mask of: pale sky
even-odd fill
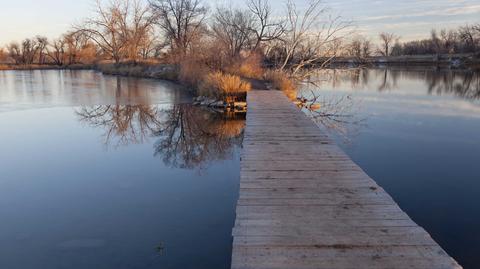
[[[354,21],[358,30],[365,35],[369,36],[375,41],[378,33],[384,31],[392,32],[401,36],[403,41],[429,36],[431,28],[451,28],[468,23],[480,23],[480,0],[349,0],[324,0],[326,5],[330,7],[332,13],[339,14],[346,19]],[[0,46],[5,45],[14,40],[20,40],[27,37],[32,37],[38,34],[54,38],[67,30],[71,25],[80,21],[91,14],[94,9],[94,0],[78,0],[74,1],[56,0],[2,0],[0,7]],[[285,1],[269,0],[279,14],[283,7]],[[203,0],[213,7],[218,3],[230,3],[225,0]],[[294,0],[300,8],[309,0]],[[240,7],[244,1],[240,0],[232,0]]]

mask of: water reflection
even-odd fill
[[[174,167],[187,168],[201,167],[202,165],[211,161],[225,159],[232,154],[233,145],[241,146],[243,130],[245,123],[245,114],[232,113],[228,114],[213,112],[209,110],[189,105],[176,105],[169,110],[167,119],[156,133],[154,134],[160,138],[155,144],[155,155],[162,155],[165,163]]]
[[[160,104],[179,103],[191,101],[191,97],[187,91],[177,84],[164,81],[111,76],[106,76],[94,71],[48,70],[37,70],[33,71],[0,71],[0,99],[2,103],[11,105],[12,109],[60,106],[86,106],[105,105]]]
[[[113,145],[114,147],[143,143],[158,129],[161,124],[160,119],[160,112],[157,107],[148,105],[101,105],[90,107],[82,107],[76,110],[75,112],[81,122],[84,122],[93,127],[100,127],[105,129],[104,136],[106,145]]]
[[[356,68],[354,69],[331,69],[319,71],[318,76],[320,79],[320,86],[335,88],[347,87],[354,88],[374,88],[379,91],[396,90],[400,88],[399,81],[407,81],[409,80],[424,81],[428,94],[445,95],[451,95],[468,99],[480,99],[480,72],[477,70],[440,70],[432,68],[411,68],[407,69],[397,68],[371,69]]]
[[[188,105],[181,105],[192,100],[188,92],[180,86],[170,82],[112,76],[105,76],[96,71],[42,70],[34,71],[0,71],[0,98],[2,106],[0,111],[7,111],[56,106],[76,106],[75,113],[79,121],[95,128],[102,128],[104,144],[109,148],[116,148],[133,144],[142,144],[154,140],[154,155],[162,158],[165,163],[173,167],[188,168],[201,167],[211,161],[224,159],[231,155],[232,146],[240,144],[245,115],[219,113]]]
[[[234,210],[238,192],[239,152],[236,145],[240,144],[245,115],[222,114],[183,104],[192,100],[192,96],[174,84],[162,81],[106,76],[90,71],[0,71],[0,149],[0,215],[4,217],[0,225],[0,268],[18,269],[37,268],[229,268],[231,256],[231,232],[235,216]],[[201,173],[194,170],[173,168],[202,168]]]
[[[245,114],[239,113],[221,113],[204,108],[193,106],[189,104],[178,104],[165,108],[154,105],[111,105],[87,107],[81,107],[75,111],[80,121],[94,127],[104,128],[105,145],[114,147],[145,143],[150,139],[154,139],[154,155],[162,158],[165,164],[174,167],[190,169],[197,168],[202,168],[213,161],[226,159],[232,157],[234,146],[241,146],[245,121]]]
[[[387,69],[348,69],[326,70],[319,73],[320,87],[305,87],[302,93],[309,97],[316,96],[322,105],[314,114],[322,124],[333,129],[340,129],[340,137],[335,131],[333,136],[352,159],[386,190],[412,219],[427,230],[437,242],[465,268],[477,268],[480,263],[480,259],[477,253],[480,246],[480,233],[477,228],[480,224],[480,215],[470,213],[480,211],[478,200],[480,193],[478,161],[480,154],[480,143],[478,136],[480,129],[480,72],[472,70],[442,70],[426,67],[392,68]],[[349,143],[345,144],[341,131],[352,127],[337,122],[343,123],[352,116],[365,119],[365,124],[356,132],[345,132]],[[361,108],[351,113],[350,107],[357,107],[360,102]]]

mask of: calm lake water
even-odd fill
[[[244,124],[244,116],[223,115],[188,105],[192,97],[173,84],[159,81],[104,76],[91,71],[0,71],[0,240],[0,268],[18,269],[95,268],[176,268],[230,268],[231,231],[238,192],[239,152]],[[336,130],[331,132],[350,156],[390,193],[403,209],[418,223],[427,229],[438,242],[466,268],[477,268],[480,264],[480,138],[480,75],[476,72],[427,70],[374,69],[329,70],[322,73],[321,90],[307,86],[304,92],[307,96],[311,89],[320,93],[325,106],[346,117],[340,123],[323,118],[322,122]]]
[[[159,81],[104,76],[92,71],[6,71],[0,73],[0,268],[17,269],[96,268],[106,269],[137,268],[230,268],[231,232],[234,221],[234,211],[238,193],[239,169],[239,154],[245,117],[219,114],[188,105],[192,98],[183,90],[173,84]]]
[[[457,71],[422,68],[417,70],[411,69],[366,69],[328,70],[321,73],[320,90],[313,86],[305,87],[304,96],[312,95],[310,90],[322,94],[320,99],[327,107],[332,106],[337,107],[336,112],[349,117],[339,119],[347,123],[340,123],[323,118],[318,120],[338,130],[332,132],[343,149],[373,178],[390,193],[398,203],[419,225],[423,226],[443,248],[466,268],[480,268],[480,85],[480,73],[471,71]]]

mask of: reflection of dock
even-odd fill
[[[397,205],[388,194],[367,175],[309,119],[300,111],[280,91],[254,91],[249,93],[247,121],[241,163],[240,197],[237,206],[237,215],[234,232],[232,269],[260,268],[264,269],[327,268],[461,268],[430,236],[427,232],[412,221]]]

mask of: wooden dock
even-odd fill
[[[280,91],[251,91],[248,96],[248,114],[241,158],[241,170],[240,193],[236,212],[237,216],[234,230],[232,269],[281,269],[390,268],[461,268],[430,236],[426,231],[411,220],[398,206],[386,192],[367,175],[325,134]]]

